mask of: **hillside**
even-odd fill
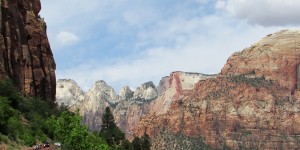
[[[142,118],[135,130],[135,134],[140,134],[147,130],[147,132],[153,140],[153,149],[164,147],[166,148],[177,149],[185,148],[190,149],[201,149],[201,145],[195,144],[195,141],[203,141],[215,148],[224,148],[229,147],[233,149],[297,149],[300,147],[299,138],[300,132],[299,127],[300,123],[299,102],[300,97],[298,89],[298,64],[300,64],[298,47],[300,32],[296,31],[285,30],[267,36],[260,41],[240,52],[234,53],[228,60],[221,72],[216,78],[198,82],[193,90],[183,90],[183,96],[172,100],[171,107],[165,113],[159,114],[154,112]],[[178,143],[184,142],[179,146]]]

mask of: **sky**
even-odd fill
[[[47,33],[57,66],[56,71],[57,79],[74,79],[84,91],[89,90],[96,81],[103,80],[108,84],[116,89],[117,94],[122,86],[128,86],[133,89],[148,81],[152,81],[157,85],[162,77],[167,76],[174,71],[195,72],[207,74],[214,74],[219,73],[229,57],[235,52],[250,46],[265,36],[283,29],[299,29],[300,21],[300,0],[294,0],[41,0],[42,6],[41,16],[47,22]]]

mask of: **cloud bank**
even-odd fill
[[[235,51],[239,51],[259,40],[266,35],[284,29],[297,27],[300,13],[296,9],[299,3],[294,0],[253,0],[249,1],[243,0],[188,0],[184,1],[176,0],[168,0],[164,1],[156,0],[149,1],[131,0],[92,0],[88,2],[80,0],[42,0],[43,11],[42,15],[48,24],[48,34],[57,64],[57,78],[72,78],[86,91],[98,80],[104,80],[118,90],[123,86],[137,87],[141,84],[151,80],[157,85],[161,77],[168,75],[174,71],[179,71],[208,73],[218,73],[226,62],[227,58]],[[73,43],[66,48],[60,43]],[[282,12],[283,8],[288,11]]]
[[[294,25],[298,25],[300,24],[300,20],[298,19],[300,15],[300,1],[296,0],[228,0],[226,6],[226,11],[227,11],[234,17],[247,20],[250,24],[256,24],[266,26],[277,26]]]

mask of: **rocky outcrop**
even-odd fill
[[[169,108],[163,113],[158,113],[159,109],[144,116],[138,124],[134,131],[133,135],[141,135],[146,131],[152,138],[152,149],[191,149],[214,148],[223,149],[229,147],[233,149],[300,149],[300,144],[299,140],[300,134],[300,93],[297,88],[298,76],[298,62],[295,56],[299,55],[297,44],[300,35],[300,31],[283,31],[269,35],[259,42],[241,52],[233,54],[228,60],[221,72],[216,78],[209,79],[198,82],[195,87],[189,90],[181,90],[180,95],[172,97],[170,101]],[[210,145],[206,148],[203,143]]]
[[[162,79],[159,84],[158,90],[159,96],[151,105],[151,112],[154,113],[161,114],[165,114],[170,108],[171,103],[176,99],[180,99],[183,95],[183,91],[185,90],[189,90],[193,89],[196,83],[202,80],[205,80],[211,78],[215,78],[216,75],[208,75],[197,73],[192,73],[182,72],[176,71],[178,72],[172,72],[170,76],[164,77]]]
[[[16,83],[20,92],[26,95],[42,97],[42,98],[47,99],[55,100],[55,85],[56,87],[55,70],[56,66],[46,33],[46,24],[42,18],[38,15],[41,8],[40,0],[1,0],[0,29],[0,79],[10,78]]]
[[[97,81],[95,84],[86,94],[83,101],[78,103],[71,107],[71,110],[75,110],[79,108],[85,124],[89,126],[91,130],[100,130],[101,125],[102,121],[102,115],[106,107],[110,107],[114,114],[116,123],[120,128],[129,133],[131,131],[142,115],[149,112],[147,105],[153,100],[157,97],[157,92],[156,88],[152,82],[148,82],[138,87],[136,91],[132,92],[128,86],[122,88],[119,95],[117,95],[112,87],[108,85],[103,81]]]
[[[299,67],[300,59],[300,30],[293,31],[291,30],[284,30],[267,36],[257,43],[246,49],[240,52],[234,53],[228,60],[221,72],[222,75],[234,75],[250,73],[255,73],[256,76],[263,77],[267,79],[275,80],[279,82],[281,86],[289,88],[292,95],[296,89],[300,89],[300,83],[299,85],[296,83],[300,82],[300,65]]]
[[[83,117],[83,122],[89,126],[91,130],[99,130],[100,127],[102,122],[102,114],[103,114],[106,107],[109,107],[114,108],[117,103],[118,99],[118,97],[115,93],[114,89],[110,86],[104,81],[101,80],[96,82],[92,88],[88,91],[84,97],[84,99],[82,102],[75,105],[75,109],[79,109],[80,113]]]
[[[127,136],[131,134],[131,132],[135,127],[140,120],[140,118],[144,115],[148,114],[151,108],[149,107],[151,102],[157,98],[157,89],[153,83],[154,82],[148,82],[143,84],[139,87],[132,93],[132,91],[127,91],[129,92],[125,95],[131,95],[131,97],[127,97],[126,99],[121,100],[115,108],[114,111],[115,120],[117,124],[127,135]],[[127,87],[123,87],[120,94],[121,96],[122,91],[123,91],[128,88]]]
[[[68,79],[59,79],[56,83],[56,103],[60,106],[72,107],[73,106],[77,103],[81,103],[83,100],[85,95],[84,91],[80,88],[74,80]]]
[[[216,77],[213,75],[207,75],[196,73],[177,72],[173,72],[170,76],[162,78],[158,87],[157,87],[151,82],[147,82],[143,84],[134,91],[133,91],[127,86],[123,87],[118,96],[115,92],[114,89],[103,81],[97,81],[93,87],[85,94],[82,101],[82,93],[75,82],[71,80],[58,80],[57,85],[57,103],[60,104],[63,102],[68,105],[70,110],[74,111],[80,108],[80,112],[84,119],[84,123],[88,125],[91,130],[99,130],[101,125],[103,112],[107,106],[110,107],[113,112],[115,119],[117,125],[129,136],[131,135],[132,131],[140,120],[141,117],[150,113],[150,111],[157,113],[165,113],[170,108],[170,104],[173,97],[183,96],[182,95],[181,91],[194,88],[195,85],[198,81]]]

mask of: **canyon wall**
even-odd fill
[[[56,85],[55,70],[56,66],[46,33],[46,24],[43,19],[39,15],[41,8],[40,0],[1,0],[0,29],[0,78],[3,79],[11,78],[16,84],[20,92],[25,95],[41,97],[47,99],[55,100]]]
[[[267,36],[257,43],[242,51],[234,54],[230,57],[218,77],[198,82],[194,88],[190,90],[182,90],[182,96],[172,98],[169,109],[163,113],[151,113],[143,117],[133,132],[135,136],[144,134],[145,131],[149,134],[152,140],[152,149],[194,149],[213,148],[222,149],[226,148],[237,149],[300,149],[300,93],[298,89],[298,73],[299,57],[298,44],[300,41],[300,31],[295,31],[285,30]],[[203,143],[208,144],[208,147],[204,146]]]

